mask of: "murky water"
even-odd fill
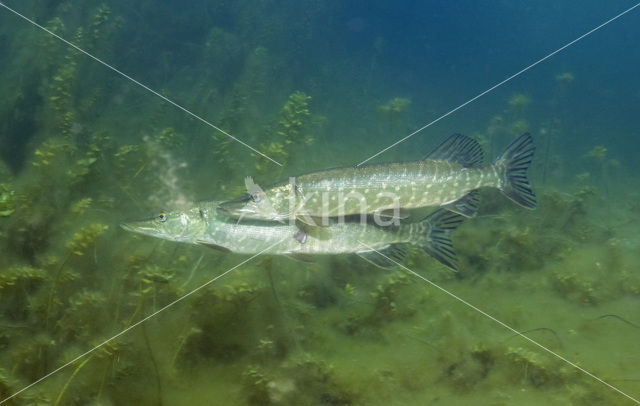
[[[637,169],[640,48],[637,44],[640,8],[634,9],[535,66],[531,65],[636,4],[632,2],[495,2],[489,5],[468,1],[398,5],[385,2],[187,2],[5,1],[0,8],[0,319],[0,403],[25,404],[423,405],[634,404],[640,396],[640,272]],[[383,271],[353,255],[319,256],[311,263],[271,256],[248,257],[133,235],[117,227],[120,222],[182,207],[194,201],[234,198],[243,193],[246,175],[265,185],[297,174],[338,166],[353,166],[433,121],[437,121],[370,162],[419,160],[450,133],[463,133],[478,140],[491,160],[516,136],[528,130],[538,146],[530,174],[539,201],[536,211],[524,210],[494,191],[482,191],[479,214],[452,234],[461,269],[455,274],[418,249],[412,249],[402,269]],[[446,114],[530,65],[529,69],[441,119]],[[96,58],[89,57],[51,35],[56,33]],[[47,28],[50,34],[19,17],[7,7]]]

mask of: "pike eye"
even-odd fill
[[[254,192],[250,194],[251,200],[256,203],[261,201],[261,196],[258,192]]]
[[[165,212],[160,212],[157,217],[161,222],[166,222],[167,218],[167,216]]]

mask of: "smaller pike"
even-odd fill
[[[323,170],[299,176],[288,181],[276,184],[263,191],[248,178],[246,184],[248,193],[242,198],[221,203],[220,209],[233,218],[283,221],[294,218],[310,224],[316,224],[313,218],[324,219],[354,214],[373,214],[377,216],[393,210],[392,215],[384,214],[385,217],[397,218],[399,209],[408,209],[432,206],[441,206],[468,217],[475,215],[478,201],[477,189],[484,187],[496,187],[516,203],[527,208],[535,208],[536,200],[526,174],[535,150],[531,135],[525,133],[512,142],[492,164],[483,166],[483,150],[475,140],[460,134],[453,134],[421,161],[378,164],[361,167]]]
[[[455,270],[458,262],[450,239],[450,233],[463,221],[464,217],[444,209],[437,210],[419,222],[394,226],[383,227],[359,222],[334,222],[326,227],[310,227],[268,222],[251,221],[240,224],[225,216],[217,213],[218,202],[207,202],[185,211],[163,212],[150,219],[125,223],[120,225],[124,230],[167,240],[206,246],[224,251],[245,254],[256,254],[266,249],[265,254],[286,255],[308,262],[314,254],[337,254],[354,253],[377,266],[384,268],[391,268],[395,266],[394,262],[384,257],[391,258],[400,264],[406,254],[406,245],[410,244],[418,246],[445,265]]]

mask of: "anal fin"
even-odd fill
[[[394,244],[382,250],[358,252],[357,255],[376,266],[385,269],[394,269],[398,264],[403,262],[407,254],[406,246],[401,244]]]
[[[448,210],[459,214],[469,218],[474,216],[477,213],[479,201],[479,190],[473,190],[457,200],[442,206]]]
[[[450,236],[450,233],[454,230],[464,221],[464,217],[459,214],[440,207],[419,223],[423,226],[423,234],[422,239],[417,241],[416,244],[438,261],[457,272],[457,259]]]

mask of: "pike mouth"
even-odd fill
[[[120,223],[120,227],[126,231],[132,232],[134,233],[146,235],[151,235],[153,236],[158,234],[157,229],[151,226],[147,226],[133,222],[128,223]]]

